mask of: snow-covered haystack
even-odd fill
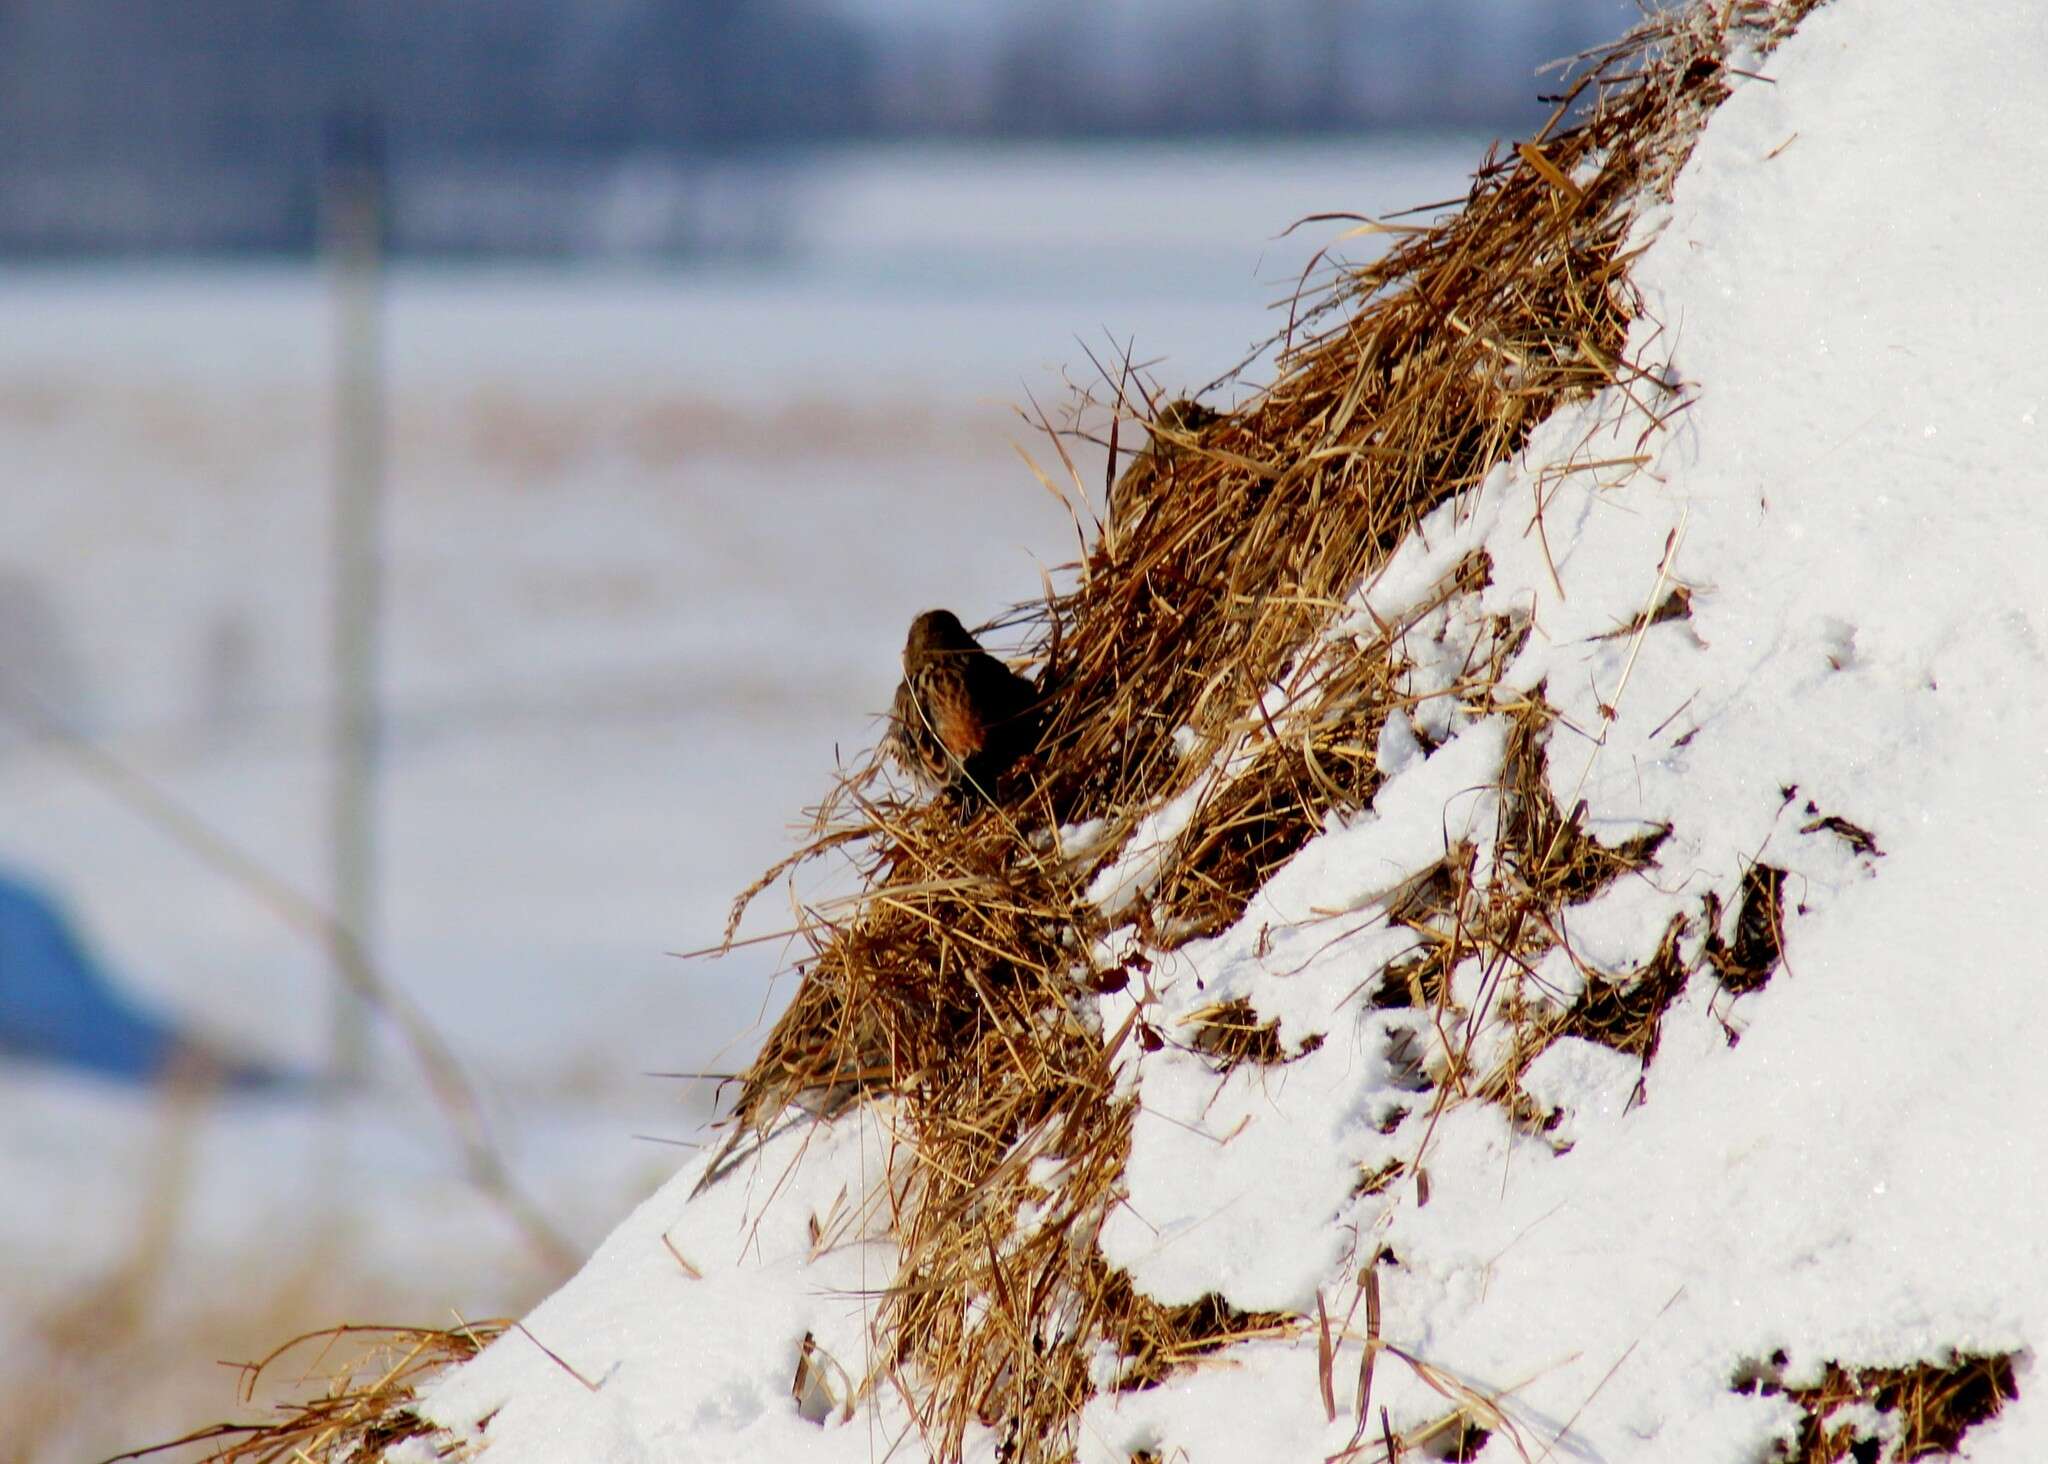
[[[2048,37],[2027,7],[1795,2],[1704,6],[1654,23],[1588,70],[1601,104],[1484,170],[1458,213],[1410,236],[1297,323],[1278,383],[1232,415],[1161,411],[1073,591],[1032,615],[1055,709],[1042,754],[993,809],[913,808],[863,776],[828,801],[814,848],[860,861],[861,901],[812,920],[802,988],[747,1077],[732,1136],[624,1223],[573,1283],[418,1400],[400,1389],[322,1442],[322,1459],[660,1460],[1907,1459],[1960,1447],[1981,1460],[2048,1455],[2031,1365],[2048,1320],[2048,1236],[2032,1211],[2048,1173],[2045,963],[2026,939],[2048,861],[2048,670],[2038,375],[2047,103],[2004,82]]]

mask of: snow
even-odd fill
[[[1669,1017],[1641,1108],[1626,1110],[1634,1075],[1607,1053],[1561,1044],[1531,1074],[1532,1092],[1568,1112],[1567,1137],[1515,1138],[1497,1111],[1474,1104],[1447,1112],[1425,1153],[1433,1197],[1376,1215],[1325,1205],[1324,1234],[1358,1219],[1401,1260],[1385,1271],[1389,1336],[1514,1401],[1512,1410],[1539,1439],[1571,1419],[1574,1446],[1603,1458],[1757,1458],[1782,1420],[1782,1403],[1728,1392],[1733,1367],[1781,1348],[1809,1374],[1824,1360],[1893,1363],[2037,1345],[2048,1319],[2048,1254],[2020,1199],[2048,1179],[2048,1146],[2025,1116],[2048,1097],[2033,1054],[2047,1033],[2038,962],[2012,937],[2040,879],[2048,677],[2036,641],[2047,574],[2038,562],[2037,390],[2022,365],[2048,310],[2022,250],[2044,200],[2031,142],[2041,119],[2010,116],[1963,148],[1948,127],[1998,58],[2004,25],[2040,26],[2014,10],[1950,26],[1903,5],[1824,8],[1715,116],[1635,277],[1649,307],[1631,354],[1661,349],[1700,396],[1648,470],[1615,488],[1545,467],[1625,455],[1642,427],[1612,400],[1561,415],[1415,558],[1438,567],[1477,547],[1494,560],[1483,611],[1531,613],[1537,633],[1508,680],[1546,690],[1567,724],[1605,738],[1564,740],[1551,768],[1560,800],[1588,799],[1590,826],[1671,822],[1659,869],[1689,876],[1677,891],[1628,880],[1583,913],[1584,957],[1652,947],[1669,914],[1714,887],[1728,900],[1748,860],[1788,868],[1798,904],[1781,977],[1720,1013],[1744,1034],[1732,1050],[1698,983]],[[1346,1120],[1321,1069],[1351,1068],[1353,1101],[1386,1085],[1341,1004],[1369,950],[1324,977],[1331,1041],[1267,1079],[1271,1118],[1233,1140],[1267,1160],[1237,1162],[1224,1195],[1286,1187],[1307,1203],[1299,1166],[1371,1163],[1370,1125]],[[1194,1145],[1185,1127],[1140,1122],[1130,1173],[1132,1210],[1189,1212],[1172,1277],[1215,1277],[1238,1306],[1270,1304],[1286,1290],[1242,1263],[1294,1248],[1296,1292],[1343,1291],[1340,1267],[1284,1220],[1205,1204],[1158,1156]],[[1383,804],[1474,736],[1470,731],[1382,791],[1378,821],[1323,838],[1273,883],[1304,873],[1313,906],[1342,908],[1404,863]],[[1179,1398],[1097,1400],[1098,1427],[1138,1412],[1193,1457],[1243,1457],[1259,1443],[1197,1374]],[[1215,1080],[1147,1059],[1145,1107],[1190,1122]],[[1809,834],[1780,788],[1875,832],[1882,866]],[[2048,1428],[2039,1404],[2025,1400],[1970,1442],[1976,1457],[2020,1457]],[[1670,581],[1692,588],[1693,617],[1629,638],[1596,640],[1656,604],[1667,543],[1676,541]],[[1313,1409],[1313,1348],[1305,1343],[1241,1360]],[[1185,956],[1215,994],[1266,913],[1256,904],[1239,930]],[[1396,1371],[1382,1382],[1397,1425],[1427,1418],[1442,1402]],[[1221,1139],[1238,1120],[1232,1076],[1200,1132]],[[1536,487],[1546,492],[1544,538],[1529,531]],[[1132,1268],[1156,1295],[1159,1259]],[[1268,971],[1300,965],[1275,941]],[[1416,815],[1457,808],[1435,791]]]
[[[535,1458],[743,1460],[821,1458],[820,1440],[840,1442],[871,1427],[826,1433],[799,1415],[789,1388],[806,1335],[822,1350],[828,1385],[844,1393],[840,1370],[865,1371],[864,1339],[875,1290],[893,1274],[895,1255],[857,1199],[886,1174],[886,1147],[878,1124],[864,1116],[810,1136],[790,1131],[765,1148],[756,1182],[728,1182],[689,1202],[689,1184],[673,1183],[640,1207],[593,1256],[584,1275],[604,1274],[607,1285],[566,1287],[524,1319],[529,1335],[510,1334],[491,1350],[491,1365],[464,1369],[436,1392],[435,1408],[442,1418],[490,1421],[482,1434],[492,1453]],[[870,1425],[901,1432],[905,1420],[886,1402]],[[542,1350],[543,1345],[598,1387],[591,1389]],[[415,1444],[413,1459],[432,1460],[434,1448]],[[704,1273],[692,1280],[677,1255]]]
[[[1465,552],[1491,556],[1491,583],[1413,633],[1458,638],[1496,612],[1527,617],[1534,631],[1507,675],[1559,709],[1549,763],[1555,794],[1605,839],[1668,823],[1657,865],[1570,913],[1582,960],[1608,972],[1648,956],[1674,914],[1733,899],[1753,862],[1787,871],[1784,965],[1761,990],[1735,997],[1699,974],[1669,1012],[1638,1102],[1634,1064],[1567,1040],[1531,1067],[1528,1091],[1563,1114],[1552,1133],[1516,1132],[1498,1106],[1469,1102],[1432,1117],[1403,1056],[1416,1013],[1365,1009],[1358,986],[1407,939],[1382,920],[1387,900],[1458,837],[1481,838],[1506,732],[1497,718],[1450,716],[1434,753],[1417,738],[1382,745],[1389,776],[1370,811],[1312,841],[1230,931],[1183,948],[1152,971],[1155,1023],[1235,994],[1323,1044],[1283,1067],[1224,1076],[1170,1048],[1122,1059],[1143,1106],[1106,1252],[1148,1293],[1172,1302],[1217,1289],[1233,1306],[1351,1314],[1361,1268],[1378,1252],[1386,1338],[1500,1405],[1534,1457],[1619,1460],[1762,1459],[1793,1423],[1784,1398],[1731,1390],[1737,1371],[1782,1349],[1789,1372],[1943,1359],[1948,1349],[2021,1352],[2020,1399],[1965,1440],[1971,1460],[2033,1460],[2048,1446],[2048,1410],[2032,1362],[2048,1332],[2048,1244],[2034,1210],[2047,1181],[2044,966],[2029,925],[2048,866],[2048,629],[2036,344],[2048,324],[2038,233],[2048,209],[2048,99],[2010,82],[2013,58],[2042,53],[2048,19],[2016,2],[1947,10],[1894,0],[1842,0],[1817,12],[1714,116],[1632,271],[1648,308],[1629,355],[1668,364],[1695,400],[1659,435],[1621,391],[1563,411],[1468,501],[1444,508],[1365,597],[1381,617],[1422,604]],[[886,1241],[855,1224],[837,1246],[813,1247],[805,1221],[856,1210],[883,1177],[878,1114],[778,1140],[755,1170],[688,1204],[690,1165],[532,1319],[547,1344],[605,1383],[593,1394],[513,1335],[431,1396],[431,1415],[466,1437],[487,1413],[490,1460],[872,1459],[905,1433],[892,1396],[818,1428],[786,1396],[804,1329],[863,1359],[861,1296],[888,1272]],[[1094,1399],[1082,1420],[1083,1461],[1322,1459],[1349,1443],[1356,1338],[1338,1352],[1338,1420],[1324,1421],[1314,1336],[1241,1345],[1148,1391]],[[1396,1428],[1416,1428],[1446,1406],[1418,1369],[1385,1355],[1374,1392]],[[1354,1194],[1360,1170],[1419,1156],[1431,1184]],[[1691,616],[1614,637],[1676,585],[1691,592]],[[1814,820],[1833,814],[1872,832],[1879,852],[1860,853]],[[708,1274],[685,1284],[658,1240],[664,1228]],[[1634,453],[1652,456],[1635,474],[1570,468]],[[1489,1464],[1519,1456],[1505,1428],[1478,1455]],[[1144,993],[1101,997],[1106,1027]]]

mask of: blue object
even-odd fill
[[[172,1024],[127,1000],[106,976],[53,896],[21,880],[0,873],[0,1059],[19,1056],[47,1060],[141,1083],[156,1080],[183,1043]]]

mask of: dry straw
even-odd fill
[[[306,1334],[278,1346],[267,1357],[240,1367],[243,1402],[249,1402],[266,1376],[296,1361],[298,1386],[317,1379],[323,1386],[308,1400],[278,1408],[281,1417],[262,1423],[221,1423],[162,1444],[111,1457],[104,1464],[162,1456],[183,1459],[203,1445],[210,1464],[272,1464],[313,1460],[373,1464],[393,1445],[434,1430],[413,1408],[421,1385],[445,1369],[475,1356],[508,1326],[505,1322],[465,1323],[454,1329],[345,1325]]]
[[[1050,711],[1040,752],[986,803],[917,806],[896,798],[872,764],[845,778],[817,812],[813,841],[744,894],[740,907],[794,865],[830,852],[852,861],[862,880],[857,898],[803,913],[800,989],[741,1082],[733,1134],[707,1185],[745,1162],[764,1131],[869,1106],[894,1140],[881,1212],[902,1258],[879,1303],[868,1365],[855,1388],[897,1391],[923,1451],[947,1461],[985,1427],[1014,1462],[1072,1458],[1079,1410],[1098,1390],[1142,1387],[1222,1346],[1315,1328],[1313,1318],[1236,1313],[1215,1297],[1171,1307],[1146,1299],[1101,1259],[1095,1237],[1119,1195],[1134,1111],[1113,1077],[1127,1047],[1180,1043],[1224,1068],[1293,1058],[1247,1008],[1218,1008],[1173,1031],[1134,1017],[1103,1032],[1083,995],[1148,981],[1144,955],[1109,966],[1093,955],[1112,920],[1083,896],[1094,864],[1164,801],[1203,782],[1194,813],[1136,906],[1116,914],[1156,950],[1223,927],[1330,815],[1361,807],[1377,786],[1375,743],[1395,698],[1401,625],[1366,646],[1322,634],[1421,516],[1473,489],[1562,403],[1619,386],[1653,419],[1678,407],[1658,380],[1623,358],[1626,329],[1638,312],[1625,245],[1640,209],[1662,197],[1742,54],[1764,54],[1813,3],[1700,5],[1660,15],[1574,66],[1545,128],[1482,166],[1462,204],[1423,225],[1359,224],[1394,238],[1387,254],[1290,302],[1273,385],[1227,416],[1190,403],[1154,404],[1124,376],[1110,381],[1110,459],[1139,422],[1149,444],[1125,465],[1074,588],[1011,616],[1035,648]],[[1542,765],[1550,715],[1540,701],[1501,701],[1494,681],[1524,630],[1498,623],[1452,693],[1467,706],[1516,718],[1487,871],[1463,848],[1402,895],[1395,915],[1423,936],[1420,957],[1378,978],[1369,1000],[1431,1008],[1441,1043],[1425,1064],[1438,1108],[1474,1096],[1520,1106],[1515,1076],[1542,1043],[1569,1029],[1648,1056],[1656,1017],[1640,980],[1562,1011],[1534,991],[1498,1008],[1519,1015],[1505,1058],[1458,1030],[1447,973],[1477,960],[1490,990],[1521,987],[1532,956],[1553,942],[1556,911],[1649,857],[1649,846],[1602,850],[1552,801]],[[1453,1411],[1429,1427],[1470,1440],[1506,1426],[1494,1399],[1459,1393],[1437,1368],[1345,1330],[1366,1354],[1353,1455],[1393,1455],[1424,1442],[1366,1415],[1371,1359],[1384,1350],[1448,1397]],[[1361,1178],[1361,1194],[1427,1182],[1414,1167]],[[1474,558],[1443,588],[1446,597],[1483,586],[1489,566]],[[1089,856],[1064,847],[1057,829],[1092,826]]]
[[[1799,1411],[1793,1437],[1781,1440],[1771,1457],[1789,1464],[1846,1464],[1850,1461],[1881,1460],[1894,1464],[1935,1456],[1953,1457],[1964,1435],[1975,1425],[1997,1415],[2017,1395],[2015,1353],[1951,1353],[1942,1361],[1891,1367],[1847,1368],[1829,1361],[1819,1369],[1817,1381],[1800,1385],[1785,1382],[1788,1359],[1780,1352],[1766,1363],[1745,1365],[1732,1382],[1734,1392],[1784,1397]]]

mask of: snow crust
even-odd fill
[[[1841,0],[1813,16],[1715,115],[1632,271],[1648,308],[1628,355],[1667,366],[1695,400],[1661,435],[1620,390],[1559,413],[1472,498],[1439,511],[1362,597],[1382,620],[1422,605],[1469,551],[1490,555],[1492,583],[1416,622],[1408,674],[1425,682],[1498,613],[1532,625],[1508,681],[1544,693],[1563,718],[1549,745],[1553,792],[1606,841],[1668,823],[1656,865],[1571,912],[1567,932],[1584,968],[1618,975],[1647,959],[1676,913],[1732,905],[1753,862],[1787,870],[1783,966],[1760,992],[1734,998],[1701,972],[1667,1014],[1652,1066],[1566,1039],[1530,1068],[1527,1091],[1561,1115],[1550,1133],[1516,1133],[1497,1106],[1469,1102],[1429,1125],[1402,1012],[1370,1010],[1361,987],[1414,938],[1384,919],[1389,901],[1458,839],[1485,840],[1506,727],[1444,707],[1382,741],[1385,781],[1370,811],[1312,841],[1227,932],[1156,960],[1148,1019],[1166,1028],[1198,1007],[1242,996],[1306,1056],[1222,1078],[1187,1052],[1130,1053],[1121,1077],[1140,1097],[1126,1201],[1103,1231],[1104,1252],[1146,1292],[1170,1303],[1218,1290],[1234,1307],[1351,1314],[1358,1269],[1383,1247],[1384,1337],[1501,1405],[1531,1456],[1594,1460],[1761,1460],[1794,1423],[1784,1398],[1733,1392],[1736,1370],[1782,1349],[1795,1381],[1822,1367],[1942,1360],[1949,1349],[2020,1352],[2020,1399],[1965,1439],[1965,1458],[2020,1461],[2048,1454],[2048,1407],[2034,1361],[2048,1332],[2048,1238],[2035,1211],[2048,1179],[2048,972],[2033,930],[2048,869],[2048,535],[2037,344],[2048,324],[2039,220],[2048,216],[2048,100],[2010,81],[2014,57],[2048,55],[2048,21],[2017,2],[1942,9],[1895,0]],[[804,1332],[859,1372],[864,1290],[889,1277],[888,1248],[843,1218],[882,1177],[874,1116],[771,1143],[753,1172],[686,1204],[693,1165],[623,1227],[529,1326],[596,1384],[592,1392],[515,1334],[434,1393],[429,1412],[505,1464],[529,1460],[866,1459],[921,1456],[893,1397],[813,1425],[788,1394]],[[1339,1349],[1337,1421],[1324,1417],[1313,1334],[1240,1346],[1149,1391],[1097,1398],[1083,1418],[1084,1461],[1322,1459],[1349,1443],[1358,1343]],[[1440,1415],[1445,1398],[1383,1356],[1373,1398],[1402,1429]],[[1357,1194],[1360,1176],[1419,1154],[1432,1184]],[[1690,592],[1690,616],[1615,637],[1677,586]],[[1541,972],[1569,994],[1585,970],[1560,955]],[[1816,820],[1830,815],[1871,832],[1866,852]],[[1488,1464],[1521,1457],[1503,1429],[1477,1455]],[[664,1231],[706,1274],[689,1282],[659,1240]],[[1111,1029],[1140,992],[1100,998]],[[1641,470],[1578,468],[1644,452]],[[1130,862],[1097,895],[1128,898]]]
[[[895,1254],[862,1202],[886,1175],[885,1135],[870,1114],[807,1134],[790,1129],[763,1147],[756,1170],[690,1199],[697,1166],[641,1205],[594,1254],[581,1275],[433,1395],[433,1415],[488,1445],[489,1458],[604,1461],[810,1459],[859,1456],[878,1428],[904,1429],[900,1408],[884,1398],[850,1429],[845,1416],[846,1374],[861,1375],[873,1295],[894,1274]],[[820,1355],[821,1384],[801,1411],[789,1388],[808,1335]],[[392,1461],[436,1459],[436,1449],[418,1441]],[[806,1411],[839,1425],[822,1429]]]

